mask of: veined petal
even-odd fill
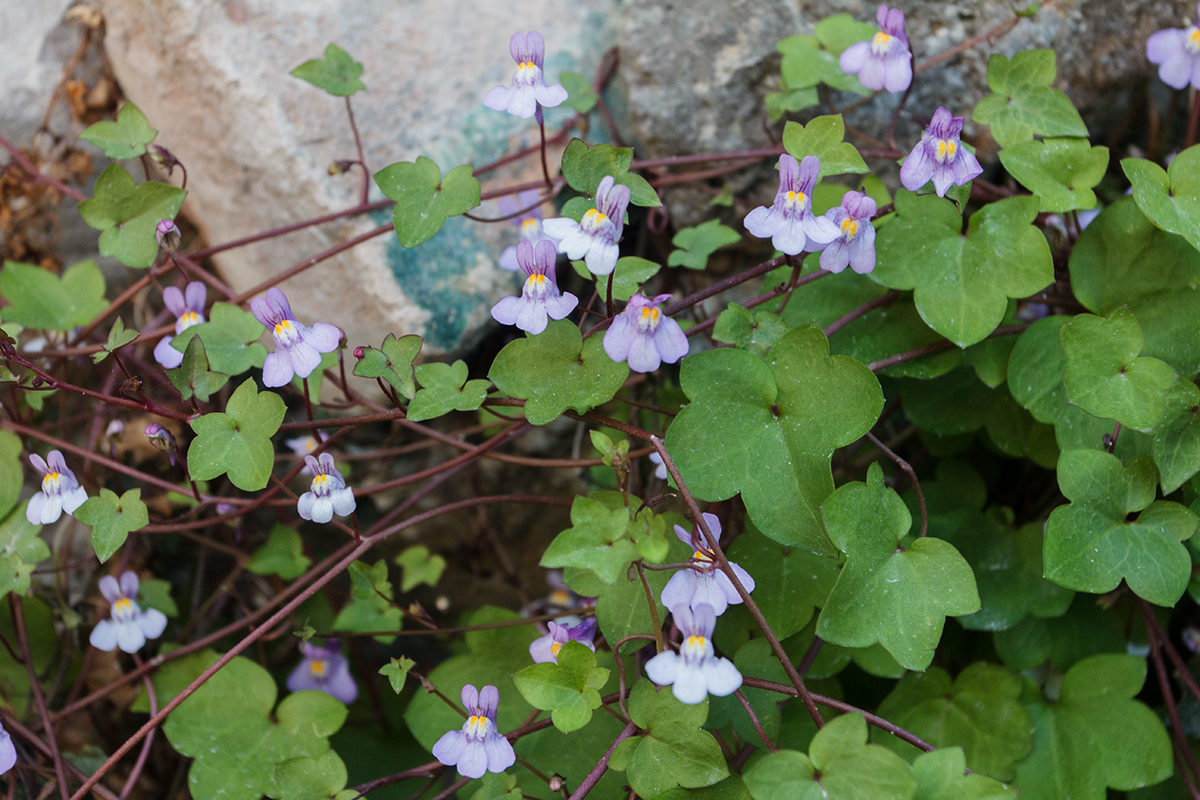
[[[864,229],[849,246],[849,259],[851,268],[858,274],[865,274],[873,271],[876,263],[876,253],[874,245],[875,239],[875,228],[868,223]]]
[[[810,240],[809,244],[810,250],[815,245],[825,245],[836,240],[841,237],[841,231],[830,219],[824,216],[817,216],[810,214],[803,219],[804,231]]]
[[[167,309],[177,318],[182,316],[189,310],[185,300],[184,294],[176,287],[171,286],[163,289],[163,302]]]
[[[759,206],[747,214],[743,221],[744,228],[755,237],[762,238],[768,238],[773,236],[783,222],[784,218],[783,214],[774,207]]]
[[[457,771],[465,777],[476,779],[482,777],[487,770],[488,758],[483,741],[477,740],[472,740],[468,737],[464,737],[466,745],[457,762]]]
[[[121,590],[116,578],[110,575],[107,575],[100,578],[98,584],[98,588],[105,600],[111,604],[117,602],[122,596]]]
[[[1155,64],[1163,64],[1176,55],[1184,50],[1184,31],[1180,29],[1166,29],[1151,34],[1146,41],[1146,52],[1148,60]]]
[[[303,519],[313,521],[313,507],[317,498],[312,491],[303,493],[298,500],[297,507],[298,513]]]
[[[496,713],[498,708],[499,694],[497,687],[493,685],[485,685],[480,691],[478,705],[484,716],[495,722]]]
[[[358,698],[357,686],[351,675],[347,664],[342,662],[331,677],[324,687],[324,691],[348,706]]]
[[[803,251],[807,243],[807,239],[802,221],[798,218],[781,215],[784,219],[771,238],[773,246],[778,250],[788,255],[797,255]]]
[[[463,686],[460,695],[461,704],[469,713],[473,713],[472,709],[477,708],[479,704],[479,693],[474,685],[468,684]]]
[[[549,298],[543,303],[547,314],[553,319],[557,320],[565,318],[575,309],[578,304],[578,298],[569,292],[554,298]]]
[[[206,288],[204,283],[199,281],[191,281],[186,286],[184,296],[186,309],[198,313],[202,313],[206,302]]]
[[[842,272],[850,262],[849,246],[843,237],[839,239],[831,243],[822,251],[819,262],[821,268],[829,272],[836,273]]]
[[[723,614],[730,602],[727,596],[726,586],[738,598],[737,602],[741,602],[726,575],[718,570],[698,576],[696,588],[690,603],[692,609],[702,604],[709,606],[715,615]]]
[[[557,84],[550,86],[544,85],[533,87],[534,95],[538,103],[547,108],[558,106],[568,98],[568,93],[561,85]]]
[[[916,192],[928,183],[934,172],[935,166],[934,160],[927,151],[924,139],[914,148],[902,166],[900,172],[901,184],[910,191]]]
[[[27,521],[32,525],[43,525],[42,516],[47,497],[44,493],[38,492],[31,497],[26,508],[26,513]]]
[[[682,704],[693,705],[703,702],[707,696],[708,690],[706,676],[703,670],[698,666],[692,666],[685,661],[678,670],[672,689],[674,695]]]
[[[328,323],[318,322],[302,331],[301,338],[321,353],[327,353],[336,350],[342,337],[342,331],[337,327]]]
[[[742,676],[732,662],[725,658],[710,658],[705,661],[701,667],[701,671],[703,672],[708,693],[717,696],[726,696],[731,694],[741,686],[743,681]]]
[[[447,766],[455,766],[459,761],[467,745],[466,737],[460,730],[451,730],[442,736],[433,746],[432,753],[439,762]]]
[[[651,658],[645,665],[646,675],[655,683],[661,686],[671,685],[675,682],[683,660],[676,652],[666,651]]]
[[[128,569],[120,575],[119,580],[120,591],[121,595],[132,600],[136,599],[139,591],[140,582],[136,573]]]
[[[698,574],[690,568],[683,568],[676,572],[670,579],[662,591],[660,597],[661,602],[674,614],[677,608],[690,606],[695,593],[698,580]]]
[[[615,362],[619,363],[625,361],[636,336],[636,331],[624,314],[619,314],[614,319],[609,328],[604,334],[603,347],[607,355]]]
[[[537,109],[537,101],[532,86],[514,86],[510,92],[505,110],[512,114],[521,118],[527,119],[533,116]]]
[[[515,325],[518,317],[522,309],[522,304],[525,299],[511,296],[502,299],[492,307],[491,312],[492,317],[498,322],[505,325]]]
[[[282,386],[288,384],[295,373],[291,360],[286,353],[277,349],[266,356],[263,368],[263,381],[265,386],[271,388]]]
[[[863,41],[854,44],[844,50],[839,58],[839,66],[843,72],[850,74],[858,74],[863,67],[871,54],[869,41]]]
[[[636,372],[648,373],[657,370],[661,364],[661,357],[652,337],[640,333],[635,334],[628,353],[627,362],[630,369]]]
[[[655,346],[663,362],[668,363],[676,363],[689,352],[689,341],[679,324],[670,318],[663,318],[661,323],[653,338]]]
[[[1164,60],[1159,69],[1159,77],[1166,84],[1176,89],[1182,89],[1187,87],[1191,77],[1193,65],[1193,60],[1181,46],[1179,50]]]
[[[613,272],[619,256],[619,248],[614,242],[601,240],[593,237],[591,245],[584,257],[585,263],[589,271],[596,275],[607,275]]]
[[[330,522],[333,515],[333,509],[331,501],[325,497],[316,497],[311,505],[311,521],[322,524]]]
[[[321,363],[321,353],[303,338],[301,338],[284,351],[290,359],[295,375],[301,378],[307,378]],[[279,349],[274,352],[278,353]]]
[[[863,86],[873,91],[879,91],[885,87],[886,72],[883,60],[871,53],[858,73],[858,77]]]
[[[894,93],[902,92],[909,88],[913,77],[910,52],[906,49],[902,50],[897,48],[894,52],[890,53],[884,61],[885,78],[884,87],[887,91]]]
[[[512,90],[508,87],[502,86],[497,86],[486,93],[482,101],[485,106],[494,110],[506,111],[509,99],[509,95]]]
[[[341,488],[330,493],[330,501],[334,512],[339,516],[348,516],[356,510],[356,500],[352,490],[348,488]]]
[[[536,335],[542,332],[546,329],[548,322],[545,306],[542,302],[523,297],[519,302],[519,308],[515,323],[516,327],[531,334]]]
[[[63,510],[67,513],[73,515],[74,511],[88,499],[86,492],[82,487],[76,486],[75,488],[63,492],[60,500]]]
[[[118,647],[124,652],[132,654],[137,652],[145,645],[146,637],[136,622],[131,621],[125,623],[113,622],[116,629],[116,639]]]
[[[515,763],[515,753],[510,742],[503,736],[497,733],[484,739],[483,745],[487,758],[487,769],[492,772],[497,773],[504,771]]]
[[[42,497],[44,500],[40,508],[40,519],[36,522],[29,520],[35,524],[40,524],[44,525],[54,523],[60,518],[62,511],[62,497],[58,494],[47,494],[40,492],[33,497]],[[27,508],[27,518],[29,518],[30,511]],[[29,507],[33,506],[32,499]]]
[[[529,648],[530,655],[533,661],[537,663],[556,663],[556,657],[553,651],[553,645],[556,643],[552,634],[546,634],[533,641]]]
[[[171,342],[175,335],[169,335],[162,338],[156,346],[153,352],[153,356],[157,363],[166,369],[173,369],[179,367],[182,363],[184,356],[180,351],[171,346]]]

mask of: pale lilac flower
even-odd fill
[[[29,460],[34,469],[43,475],[41,490],[31,497],[26,508],[27,520],[34,525],[53,523],[59,519],[63,511],[70,515],[87,500],[87,493],[78,483],[72,471],[68,468],[60,451],[52,450],[48,455],[48,462],[36,454],[30,454]]]
[[[974,155],[962,146],[960,137],[963,126],[963,117],[953,117],[945,107],[939,107],[924,132],[920,141],[912,151],[901,168],[900,176],[902,185],[910,191],[917,192],[932,178],[936,194],[942,198],[951,185],[964,185],[982,173],[983,169]]]
[[[341,329],[329,324],[319,322],[308,328],[297,321],[284,293],[279,288],[271,288],[264,297],[254,298],[251,302],[251,310],[258,321],[271,330],[277,346],[276,350],[267,355],[263,368],[263,383],[268,387],[282,386],[291,381],[293,374],[301,378],[307,378],[321,363],[321,354],[335,351],[342,336]]]
[[[111,651],[118,647],[126,653],[135,653],[145,645],[147,639],[157,639],[165,629],[167,619],[163,613],[156,609],[141,610],[136,601],[140,581],[134,572],[126,571],[120,577],[120,582],[108,574],[99,580],[99,588],[103,596],[111,604],[110,619],[99,621],[90,636],[90,644],[100,650]]]
[[[557,320],[565,318],[577,305],[579,300],[571,293],[560,294],[555,277],[556,249],[550,241],[540,241],[536,246],[526,242],[518,243],[517,258],[521,268],[526,277],[520,297],[505,297],[491,309],[492,317],[502,324],[515,326],[522,330],[535,335],[545,330],[549,318]]]
[[[556,663],[558,654],[562,647],[568,642],[573,640],[579,642],[595,653],[595,647],[593,641],[596,630],[596,617],[589,617],[578,624],[573,626],[561,625],[554,621],[548,623],[550,632],[540,637],[530,644],[529,650],[531,658],[538,663],[552,662]]]
[[[556,107],[568,98],[568,92],[559,84],[548,86],[545,82],[543,72],[545,47],[542,35],[534,30],[527,34],[517,32],[510,38],[510,54],[518,66],[513,76],[511,87],[498,86],[489,91],[483,99],[484,105],[489,108],[508,112],[516,116],[527,119],[536,115],[541,120],[540,107]]]
[[[658,369],[661,362],[676,363],[689,352],[689,342],[678,323],[662,314],[658,306],[672,295],[664,294],[649,298],[639,293],[631,297],[624,311],[615,317],[604,336],[603,345],[606,354],[616,362],[627,361],[629,368],[636,372],[652,372]]]
[[[15,765],[17,758],[16,750],[9,733],[0,726],[0,776],[7,772]]]
[[[319,460],[310,455],[305,456],[306,464],[313,474],[311,490],[300,496],[297,506],[298,513],[304,519],[319,523],[328,523],[335,513],[339,516],[347,516],[355,511],[356,501],[352,490],[346,487],[344,479],[335,466],[333,457],[328,453],[322,453]]]
[[[656,452],[649,454],[649,460],[656,465],[654,474],[657,479],[662,480],[666,480],[668,477],[668,471],[661,455]]]
[[[817,156],[806,156],[801,163],[789,154],[782,154],[779,160],[779,187],[772,207],[761,206],[754,209],[743,220],[747,231],[759,238],[770,237],[775,248],[786,255],[796,255],[806,250],[817,252],[839,235],[835,225],[825,218],[813,214],[811,196],[817,181],[820,165]]]
[[[1200,27],[1195,24],[1183,29],[1168,29],[1156,32],[1149,37],[1146,44],[1146,53],[1150,62],[1159,65],[1159,75],[1163,82],[1176,89],[1182,89],[1190,83],[1194,88],[1200,88]],[[1197,15],[1200,16],[1200,2],[1197,2]]]
[[[498,691],[495,686],[487,685],[479,693],[473,685],[465,685],[460,696],[469,717],[460,730],[452,730],[443,735],[433,746],[432,753],[439,762],[447,766],[456,766],[460,775],[474,779],[482,777],[488,771],[496,773],[502,772],[515,763],[515,754],[509,741],[498,732],[496,718],[498,703]]]
[[[684,608],[672,612],[676,623],[684,637],[678,653],[667,651],[654,656],[645,664],[646,675],[659,686],[671,685],[676,698],[683,704],[697,704],[704,701],[706,695],[723,696],[730,695],[742,685],[742,675],[729,659],[716,657],[711,639],[716,617],[713,609],[705,603],[690,609]]]
[[[303,457],[312,453],[324,441],[325,437],[320,431],[313,431],[313,432],[300,437],[285,440],[285,444],[289,447],[296,456]],[[299,474],[303,476],[310,476],[314,474],[306,462],[305,466],[301,470]]]
[[[877,10],[877,21],[882,31],[873,36],[871,40],[856,43],[844,50],[839,59],[839,66],[844,72],[857,75],[864,87],[874,91],[885,89],[892,93],[902,92],[909,88],[913,76],[911,60],[912,56],[904,29],[905,23],[904,13],[898,9],[891,9],[881,4]]]
[[[163,303],[176,318],[174,335],[169,335],[161,339],[154,349],[154,359],[167,370],[179,367],[183,360],[183,352],[170,344],[172,340],[187,329],[206,321],[203,313],[206,302],[206,287],[202,282],[194,281],[188,283],[184,293],[176,287],[167,287],[163,292]]]
[[[678,539],[695,550],[690,562],[691,567],[677,571],[672,577],[661,593],[661,602],[675,614],[684,609],[702,604],[709,606],[717,617],[723,613],[729,604],[738,604],[743,602],[731,580],[718,566],[713,552],[707,548],[707,544],[697,526],[691,533],[677,525],[673,528]],[[752,592],[756,586],[753,578],[741,567],[731,562],[730,566],[747,592]],[[713,535],[719,542],[721,534],[720,520],[713,514],[703,513],[703,517]]]
[[[623,185],[616,185],[612,176],[605,176],[599,183],[595,196],[596,208],[588,210],[578,223],[568,218],[547,219],[542,226],[546,236],[556,242],[558,251],[566,254],[572,260],[584,259],[589,271],[596,275],[609,275],[615,267],[619,254],[617,243],[621,239],[624,218],[631,194],[629,188]]]
[[[531,189],[519,193],[516,197],[505,195],[499,199],[499,209],[502,217],[506,217],[523,209],[533,206],[531,210],[510,220],[519,230],[520,240],[533,244],[546,239],[542,230],[543,215],[540,205],[534,205],[541,195],[537,190]],[[502,252],[498,260],[498,267],[508,271],[516,271],[520,268],[516,255],[516,245],[510,245]]]
[[[351,676],[347,659],[342,655],[338,642],[332,642],[324,646],[302,641],[300,647],[303,658],[287,679],[287,686],[290,691],[295,692],[310,690],[323,692],[348,705],[354,702],[358,695],[358,690],[355,682]]]
[[[864,193],[850,191],[844,195],[840,205],[829,210],[825,215],[839,230],[839,237],[825,247],[820,256],[821,269],[840,274],[848,264],[856,273],[865,274],[873,270],[876,262],[875,245],[875,230],[870,220],[877,210],[876,202]]]

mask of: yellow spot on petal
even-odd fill
[[[555,641],[551,646],[552,655],[557,656],[563,645],[563,643]]]
[[[708,562],[712,562],[714,559],[713,555],[711,551],[698,549],[694,551],[693,559],[696,560]]]
[[[702,636],[693,635],[688,637],[685,647],[689,649],[699,649],[704,647],[707,642],[706,638]]]
[[[124,613],[129,611],[132,606],[132,602],[129,598],[121,597],[112,605],[112,610],[114,614]]]
[[[327,482],[328,482],[329,476],[325,474],[320,474],[313,477],[313,488],[316,489],[319,487],[324,487]]]
[[[538,219],[530,217],[521,222],[520,227],[523,234],[527,234],[537,228],[538,224]]]
[[[322,659],[315,659],[310,662],[309,668],[311,676],[315,678],[321,678],[325,677],[327,670],[327,662]]]
[[[188,311],[179,318],[179,320],[185,323],[190,324],[195,324],[198,320],[198,315],[193,311]]]
[[[844,235],[848,238],[852,238],[856,235],[858,226],[857,221],[852,218],[848,218],[841,223],[841,228]]]

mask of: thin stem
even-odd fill
[[[1186,768],[1181,774],[1188,775],[1193,779],[1187,781],[1192,788],[1193,798],[1200,800],[1200,796],[1195,793],[1195,780],[1200,778],[1200,766],[1197,765],[1179,716],[1173,689],[1170,683],[1160,649],[1158,638],[1152,629],[1153,612],[1147,602],[1139,597],[1138,602],[1147,632],[1153,661],[1157,678],[1171,724],[1171,730],[1176,751]]]
[[[6,712],[0,712],[0,716],[3,720],[3,727],[10,732],[26,742],[43,755],[47,757],[51,755],[50,747],[31,730]],[[98,785],[92,790],[104,800],[119,800],[116,794],[102,785]],[[67,760],[63,766],[77,780],[84,780],[88,776],[83,771]]]
[[[926,537],[928,526],[928,512],[924,495],[914,469],[908,462],[893,451],[872,433],[868,432],[864,435],[876,448],[900,467],[908,477],[915,492],[918,502],[921,520],[918,538]]]
[[[553,183],[549,171],[547,157],[547,143],[545,129],[544,119],[539,105],[538,110],[538,122],[540,138],[540,158],[544,178],[547,188],[553,188]]]
[[[876,309],[889,305],[899,298],[903,294],[895,289],[852,310],[833,322],[823,330],[827,339],[850,323]]]
[[[638,729],[634,723],[630,722],[624,728],[601,758],[571,795],[568,800],[583,800],[599,781],[607,770],[609,760],[619,745],[635,733]]]
[[[368,201],[370,182],[370,171],[365,162],[364,151],[352,108],[350,96],[345,96],[345,104],[349,122],[355,141],[359,165],[363,171],[363,176],[360,197],[360,204],[365,206]]]
[[[1197,127],[1200,122],[1200,102],[1198,100],[1196,87],[1189,87],[1189,116],[1183,149],[1186,149],[1192,146],[1196,141]]]
[[[11,143],[0,135],[0,146],[9,152],[15,163],[27,173],[31,182],[43,184],[51,187],[80,203],[89,198],[79,191],[45,175]]]
[[[133,767],[119,796],[119,800],[126,800],[142,771],[148,757],[154,738],[155,731],[151,731],[146,737],[141,751]],[[151,715],[156,714],[158,710],[158,704],[155,689],[148,675],[143,675],[143,681],[149,702]],[[142,659],[135,653],[133,657],[136,665],[142,666]]]
[[[652,624],[657,653],[661,653],[665,650],[662,633],[662,624],[659,618],[655,601],[652,590],[642,568],[641,560],[634,562],[648,603]]]
[[[35,670],[20,598],[15,593],[9,593],[8,598],[18,644],[35,703],[44,728],[62,800],[67,800],[69,793],[64,768],[64,763],[56,739],[40,683]]]
[[[950,349],[957,346],[953,341],[943,340],[918,347],[871,363],[867,365],[871,371],[877,372],[903,362],[941,351]],[[987,338],[994,338],[1022,333],[1028,326],[1028,322],[997,327]]]
[[[739,700],[743,707],[746,711],[753,725],[761,740],[770,753],[774,753],[777,749],[770,740],[763,728],[754,711],[744,696],[740,689],[734,691],[735,697]]]

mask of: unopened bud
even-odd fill
[[[355,162],[348,160],[338,160],[330,164],[328,168],[328,174],[332,176],[336,175],[343,174],[349,171]]]
[[[563,792],[566,785],[566,779],[556,773],[549,778],[548,787],[550,791],[557,793]]]
[[[114,443],[119,440],[123,435],[125,426],[121,420],[112,420],[108,425],[106,429],[106,436],[110,441]]]
[[[153,447],[169,454],[170,463],[174,466],[175,460],[175,455],[176,443],[172,434],[162,426],[156,423],[152,423],[145,428],[144,432]]]
[[[354,351],[354,357],[361,360],[364,356],[365,350],[364,346],[357,346]]]
[[[146,147],[147,154],[151,160],[162,165],[166,168],[168,176],[172,175],[175,167],[180,165],[178,159],[166,148],[159,145],[152,144]]]
[[[181,240],[181,233],[173,221],[169,219],[163,219],[158,222],[156,226],[156,240],[160,249],[167,253],[172,252],[179,247]]]

